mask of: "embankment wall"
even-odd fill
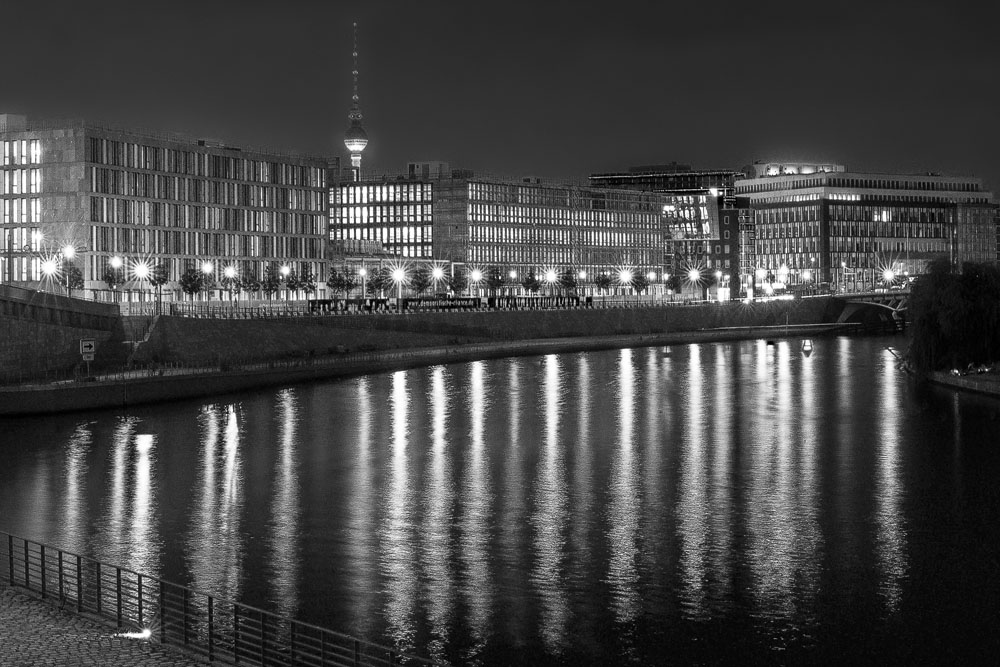
[[[156,320],[146,341],[139,345],[132,359],[139,363],[220,364],[355,352],[458,345],[469,343],[581,337],[598,337],[658,334],[725,327],[750,327],[828,323],[835,321],[843,303],[832,299],[821,298],[749,304],[737,303],[693,306],[517,311],[487,311],[436,313],[333,315],[281,320],[222,320],[161,316]]]

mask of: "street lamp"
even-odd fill
[[[231,265],[225,267],[223,272],[230,298],[231,308],[234,308],[233,297],[234,286],[237,275],[237,271],[235,267]]]
[[[140,305],[144,300],[144,296],[142,288],[142,282],[148,280],[151,274],[151,267],[146,261],[137,261],[133,263],[132,270],[133,276],[140,281],[139,288]]]
[[[558,278],[558,277],[554,269],[547,269],[544,275],[545,280],[549,286],[550,297],[554,295],[554,285]]]
[[[406,279],[405,270],[401,267],[397,267],[392,272],[392,278],[397,287],[397,312],[401,312],[402,306],[402,286]]]
[[[286,301],[290,300],[287,288],[287,281],[291,271],[290,267],[287,265],[282,265],[279,270],[280,275],[282,280],[286,285]]]
[[[119,301],[117,289],[119,282],[119,280],[124,262],[120,256],[115,255],[110,258],[108,264],[112,270],[113,280],[112,286],[113,290],[113,297],[115,302]]]
[[[478,269],[473,269],[470,275],[471,280],[470,287],[470,296],[473,296],[473,289],[478,290],[478,284],[482,279],[483,276],[481,271]]]
[[[203,285],[207,285],[211,275],[215,269],[211,261],[205,261],[201,263],[200,269],[202,273],[202,279]],[[210,294],[206,294],[206,300],[210,301]]]
[[[362,299],[365,299],[367,297],[366,282],[367,275],[368,273],[366,268],[363,266],[357,271],[362,280]]]

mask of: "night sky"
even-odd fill
[[[589,174],[676,161],[700,168],[739,168],[755,160],[813,160],[845,163],[850,169],[976,175],[1000,195],[1000,46],[997,9],[955,2],[648,2],[323,2],[275,1],[59,2],[3,2],[0,46],[6,63],[0,71],[0,112],[90,119],[315,155],[342,155],[351,91],[351,23],[359,22],[362,112],[370,140],[363,163],[365,171],[397,173],[413,160],[444,160],[458,166],[505,175],[580,178]]]

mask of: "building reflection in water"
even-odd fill
[[[759,614],[765,619],[786,620],[797,614],[800,619],[808,618],[818,585],[820,533],[817,522],[815,454],[812,450],[818,445],[800,425],[811,417],[802,404],[802,393],[810,391],[803,383],[803,372],[797,349],[794,363],[790,341],[779,341],[759,357],[758,364],[770,363],[769,384],[762,387],[759,400],[767,402],[769,409],[757,410],[750,449],[751,475],[747,505],[749,535],[748,558],[753,578],[753,600]]]
[[[706,481],[709,490],[708,525],[710,538],[706,558],[711,575],[706,585],[707,601],[711,614],[723,614],[732,596],[733,569],[735,544],[733,539],[735,521],[732,477],[736,429],[741,427],[736,418],[732,385],[732,376],[735,363],[730,348],[714,346],[706,348],[714,357],[714,378],[712,382],[714,394],[710,404],[704,406],[705,421],[711,434],[710,460],[707,464]]]
[[[64,544],[65,548],[74,550],[78,553],[87,553],[88,537],[85,524],[87,518],[84,514],[86,507],[86,481],[88,468],[87,459],[93,445],[92,423],[85,422],[78,425],[67,443],[65,455],[65,488],[62,505],[62,527],[60,533],[60,544]]]
[[[881,397],[877,460],[876,513],[876,555],[879,573],[879,591],[888,612],[896,612],[899,606],[903,581],[907,574],[906,536],[903,524],[901,505],[903,484],[900,471],[899,452],[902,423],[900,402],[898,396],[899,373],[890,352],[886,350],[883,355],[881,372],[879,376],[879,393]]]
[[[421,562],[427,585],[427,615],[431,637],[427,650],[433,659],[446,660],[446,651],[450,638],[450,629],[456,604],[456,593],[451,554],[451,532],[455,497],[449,438],[449,399],[454,389],[444,366],[436,366],[431,371],[430,386],[426,398],[432,419],[429,475],[424,502],[426,509],[423,529],[424,543],[421,552]]]
[[[478,654],[492,633],[492,573],[489,566],[490,560],[489,529],[492,513],[491,501],[492,485],[489,474],[487,446],[484,429],[485,413],[489,404],[487,398],[492,388],[485,378],[486,363],[479,361],[469,364],[468,409],[471,425],[467,469],[463,477],[459,547],[463,573],[462,592],[469,615],[467,621],[473,644],[470,652]]]
[[[389,479],[384,492],[383,505],[386,511],[379,533],[382,575],[385,581],[386,599],[385,614],[389,634],[398,649],[408,651],[414,649],[415,616],[418,588],[416,562],[414,492],[409,475],[410,460],[408,446],[410,397],[407,386],[407,372],[401,371],[392,374],[392,386],[389,409],[392,431],[390,445]]]
[[[295,616],[298,609],[298,598],[297,594],[300,566],[299,544],[300,534],[300,514],[298,458],[297,450],[298,400],[294,389],[283,389],[276,395],[275,419],[279,431],[277,459],[275,466],[269,537],[271,555],[269,580],[274,589],[275,612],[285,616]]]
[[[188,551],[193,587],[229,599],[239,599],[242,586],[243,563],[245,552],[241,522],[245,501],[244,458],[241,448],[241,434],[240,415],[236,405],[209,404],[202,408],[199,418],[201,441],[196,488],[200,488],[200,496],[194,504],[192,514],[194,520],[188,539]]]
[[[343,539],[348,556],[346,561],[347,573],[344,583],[353,602],[351,631],[362,636],[368,636],[372,633],[373,619],[376,615],[374,591],[378,589],[376,568],[373,556],[377,551],[375,528],[378,514],[375,477],[375,467],[372,460],[378,456],[373,445],[374,438],[372,377],[361,377],[356,382],[356,404],[344,412],[355,415],[357,421],[356,430],[351,441],[357,451],[348,484],[346,499],[348,515]]]
[[[155,506],[152,470],[154,461],[156,440],[154,434],[135,434],[134,443],[136,453],[134,487],[131,511],[131,530],[127,541],[130,548],[130,553],[127,568],[140,573],[159,573],[159,559],[161,552],[161,545],[155,533],[155,519],[153,515]]]
[[[683,402],[680,413],[686,420],[684,440],[680,443],[680,476],[677,509],[677,521],[680,545],[680,557],[679,562],[681,586],[679,593],[682,612],[687,618],[698,619],[705,618],[707,614],[706,594],[708,545],[708,497],[705,450],[712,444],[706,442],[705,385],[701,358],[702,348],[697,345],[689,345],[687,384],[682,390]]]
[[[535,510],[532,514],[535,559],[530,580],[541,602],[539,631],[546,649],[551,655],[559,655],[563,652],[569,613],[568,598],[564,582],[566,534],[566,512],[567,496],[564,457],[564,444],[560,438],[560,417],[563,413],[560,359],[557,355],[547,355],[544,360],[544,374],[542,385],[544,426],[537,480],[535,484]]]
[[[611,609],[615,622],[621,626],[629,626],[641,613],[641,598],[638,590],[639,576],[636,561],[638,550],[638,533],[640,506],[634,445],[635,399],[635,381],[632,357],[635,351],[626,349],[619,352],[618,359],[617,391],[618,405],[617,418],[618,438],[613,459],[610,487],[609,525],[608,538],[609,545],[608,580],[611,597]]]
[[[128,497],[131,483],[129,466],[131,458],[130,451],[130,444],[134,435],[137,420],[129,417],[120,419],[113,430],[111,447],[110,476],[107,493],[95,541],[95,552],[98,559],[106,562],[125,565],[131,550],[126,542],[129,519],[128,515],[130,503]]]

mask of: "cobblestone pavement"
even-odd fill
[[[139,665],[179,667],[200,666],[205,664],[169,648],[152,642],[116,637],[112,628],[69,611],[60,610],[56,604],[38,599],[5,584],[0,584],[0,667],[55,667],[83,665],[97,667],[130,667]]]

